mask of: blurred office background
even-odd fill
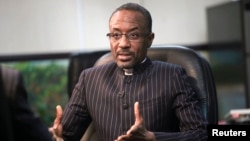
[[[68,99],[67,83],[68,79],[69,56],[73,53],[82,52],[88,53],[98,51],[109,50],[109,43],[108,39],[105,35],[109,32],[108,25],[109,18],[114,9],[123,3],[130,2],[129,0],[0,0],[0,59],[1,63],[18,69],[24,74],[31,104],[36,113],[42,117],[48,125],[52,124],[55,112],[55,105],[60,104],[64,106]],[[152,46],[177,45],[183,45],[195,49],[207,58],[211,65],[214,73],[217,88],[219,109],[219,117],[222,121],[225,115],[232,109],[248,108],[250,99],[248,89],[249,82],[248,73],[249,65],[248,53],[250,49],[249,42],[250,37],[249,4],[248,0],[237,1],[235,0],[134,0],[131,2],[136,2],[146,7],[151,13],[153,20],[153,31],[156,35]]]

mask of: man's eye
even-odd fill
[[[139,37],[139,33],[131,33],[129,34],[129,38],[130,38],[134,39]]]
[[[112,36],[115,38],[119,38],[120,36],[120,34],[116,33],[115,32]]]

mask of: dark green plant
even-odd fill
[[[42,61],[25,61],[8,64],[12,67],[18,69],[22,73],[27,91],[28,91],[28,98],[34,112],[40,116],[48,126],[51,126],[55,117],[56,112],[55,109],[56,105],[60,105],[64,107],[68,99],[67,88],[67,60],[46,60]]]

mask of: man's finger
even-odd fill
[[[56,118],[55,118],[53,127],[56,128],[57,128],[57,127],[61,122],[61,120],[63,112],[62,107],[59,105],[57,105],[56,108]]]
[[[137,131],[137,130],[139,126],[142,122],[142,115],[141,117],[139,107],[139,103],[137,100],[134,104],[134,111],[135,121],[134,125],[132,125],[130,129],[127,131],[127,135],[129,135],[133,132]]]
[[[134,103],[134,110],[135,120],[135,124],[139,124],[141,121],[142,117],[140,113],[139,106],[139,102],[138,101]]]

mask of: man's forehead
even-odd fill
[[[110,20],[110,21],[119,20],[121,21],[126,20],[132,19],[133,20],[138,19],[142,19],[143,16],[140,12],[132,10],[121,10],[116,12],[112,15],[112,16]]]
[[[119,28],[129,26],[129,28],[137,28],[137,29],[143,26],[144,21],[142,16],[139,12],[135,11],[123,10],[119,11],[117,11],[112,17],[110,21],[110,23],[109,23],[111,28]]]

